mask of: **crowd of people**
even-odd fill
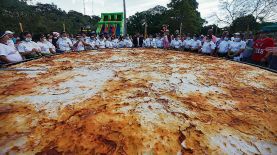
[[[222,33],[222,35],[218,37],[213,34],[213,30],[209,30],[206,36],[194,34],[178,35],[161,34],[149,35],[149,37],[145,37],[141,34],[137,34],[132,37],[130,36],[114,36],[107,34],[97,34],[93,32],[89,33],[82,32],[75,35],[70,35],[65,32],[57,33],[59,32],[54,32],[47,34],[32,35],[30,32],[24,32],[17,36],[11,31],[0,32],[0,63],[2,64],[19,62],[28,59],[60,53],[71,52],[78,52],[87,50],[91,50],[109,48],[152,48],[169,49],[181,51],[188,51],[201,54],[232,59],[236,61],[243,61],[271,68],[277,70],[277,53],[276,42],[265,33],[260,33],[255,36],[250,33],[245,34],[241,33],[230,34],[226,31]]]

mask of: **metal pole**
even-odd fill
[[[63,31],[66,32],[65,23],[63,23]]]
[[[183,23],[181,21],[180,28],[180,35],[182,35],[182,29]]]
[[[126,21],[127,23],[126,18],[126,5],[125,0],[123,0],[124,14],[124,35],[127,35],[127,24]]]
[[[19,26],[22,33],[23,31],[23,27],[21,22],[19,22]]]
[[[86,15],[86,9],[85,4],[85,0],[83,0],[84,11],[84,15]]]

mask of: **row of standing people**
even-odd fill
[[[105,35],[98,35],[95,33],[85,34],[87,33],[81,33],[74,36],[69,35],[65,32],[60,33],[53,33],[45,35],[43,34],[37,35],[33,42],[33,37],[31,33],[27,32],[22,33],[20,39],[16,40],[11,31],[7,31],[0,34],[0,63],[9,63],[21,61],[25,59],[58,53],[62,53],[72,51],[80,51],[96,49],[113,48],[130,48],[134,47],[155,48],[171,49],[180,50],[191,51],[205,54],[206,55],[215,55],[221,57],[225,57],[239,61],[241,60],[246,61],[250,61],[253,63],[259,64],[267,61],[270,53],[265,48],[274,47],[274,42],[271,38],[261,35],[259,39],[254,40],[253,37],[244,38],[241,34],[237,33],[232,36],[229,35],[228,32],[224,32],[220,38],[216,37],[209,31],[207,36],[203,36],[193,35],[194,36],[187,35],[185,38],[178,35],[174,37],[168,37],[168,35],[153,37],[151,34],[147,39],[140,35],[132,37],[125,36],[127,37],[118,36],[120,37]]]
[[[194,35],[192,36],[189,34],[184,37],[177,35],[168,37],[168,35],[161,36],[157,34],[156,38],[151,35],[145,39],[141,36],[137,35],[133,38],[134,44],[135,47],[158,48],[179,50],[180,51],[191,51],[196,53],[200,53],[213,56],[223,57],[237,61],[242,61],[252,63],[254,64],[272,68],[277,70],[277,54],[276,41],[272,38],[266,33],[258,33],[255,38],[253,34],[246,35],[238,33],[231,35],[226,31],[219,37],[214,36],[210,30],[209,31],[207,36],[201,35],[202,36]]]
[[[47,34],[47,35],[42,34],[34,36],[29,32],[23,32],[19,38],[15,38],[14,33],[10,31],[6,31],[4,32],[0,32],[0,63],[2,64],[9,63],[13,63],[22,61],[26,59],[34,58],[59,53],[63,53],[73,51],[78,51],[76,52],[87,50],[99,49],[108,48],[129,48],[133,47],[133,43],[129,37],[115,37],[100,35],[96,35],[95,33],[91,33],[88,37],[85,33],[78,34],[71,38],[66,32],[58,33]]]

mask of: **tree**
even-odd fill
[[[182,24],[182,32],[199,33],[204,22],[204,20],[200,17],[200,13],[197,11],[198,5],[198,3],[194,0],[171,0],[171,1],[168,5],[168,9],[164,7],[160,6],[157,6],[153,8],[146,11],[141,12],[129,17],[128,22],[128,32],[132,34],[136,33],[137,32],[143,33],[144,32],[144,28],[143,24],[147,22],[148,28],[148,32],[151,32],[152,34],[159,33],[161,29],[163,24],[165,24],[169,25],[169,30],[174,33],[176,30],[180,30],[181,22]]]
[[[277,17],[277,1],[275,0],[220,0],[220,13],[214,15],[217,17],[218,21],[228,25],[231,25],[235,19],[246,16],[251,15],[253,15],[254,19],[258,22],[272,21],[276,21]]]
[[[20,21],[23,25],[24,30],[28,30],[34,33],[43,33],[55,31],[63,31],[63,24],[65,24],[67,32],[72,33],[78,33],[82,27],[89,26],[95,29],[98,21],[101,19],[97,16],[87,16],[75,11],[70,11],[67,13],[59,8],[53,4],[43,4],[39,3],[35,5],[28,5],[27,2],[29,0],[0,0],[0,21],[7,21],[0,24],[0,31],[10,30],[20,33],[19,24]]]
[[[144,32],[144,24],[146,24],[147,22],[148,28],[148,32],[151,32],[152,34],[159,33],[163,24],[164,24],[165,18],[167,17],[166,12],[167,14],[167,8],[157,5],[159,6],[157,6],[146,11],[140,12],[138,12],[134,15],[129,17],[128,22],[128,33],[132,35],[136,33],[140,33],[143,34]]]
[[[230,31],[233,33],[241,31],[258,31],[259,27],[259,23],[258,23],[253,15],[247,15],[249,16],[240,17],[234,20],[231,25],[230,27]]]
[[[171,31],[179,30],[180,28],[181,23],[182,25],[182,32],[186,32],[195,33],[199,32],[204,22],[204,21],[201,17],[199,12],[197,11],[198,5],[197,1],[195,0],[171,0],[171,2],[167,5],[169,9],[169,14],[171,18],[169,19],[168,23],[170,23],[170,27]]]

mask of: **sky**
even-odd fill
[[[123,10],[122,0],[84,0],[85,3],[86,15],[96,15],[100,16],[102,12],[122,12]],[[171,0],[125,0],[126,2],[127,13],[127,17],[133,15],[137,12],[145,11],[158,5],[166,6],[170,1]],[[44,3],[53,3],[55,4],[60,8],[66,11],[73,10],[83,13],[84,13],[84,9],[83,0],[33,0],[33,4],[36,4],[37,2]],[[198,10],[201,14],[202,18],[206,19],[213,14],[213,13],[218,12],[218,6],[219,0],[197,0],[199,4],[199,6]],[[213,24],[213,20],[212,22],[209,22],[209,24]]]

